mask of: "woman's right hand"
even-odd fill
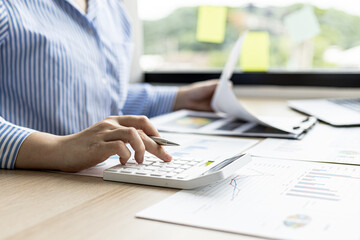
[[[144,116],[112,116],[78,133],[65,136],[59,136],[38,132],[33,133],[28,136],[23,143],[19,151],[15,165],[16,168],[33,169],[47,169],[64,171],[69,172],[76,172],[93,166],[104,161],[111,156],[117,154],[122,165],[126,164],[132,154],[125,144],[130,144],[135,153],[134,158],[139,163],[143,162],[145,150],[165,161],[171,161],[172,157],[159,145],[147,136],[159,136],[158,132],[150,122],[148,118]]]

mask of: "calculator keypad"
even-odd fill
[[[172,178],[183,179],[188,176],[187,172],[192,168],[197,166],[205,160],[181,158],[175,158],[170,162],[164,162],[158,158],[154,156],[150,155],[145,155],[143,164],[137,164],[134,159],[129,160],[129,162],[125,165],[118,165],[111,168],[110,171],[125,174],[133,174],[137,175],[157,177]]]

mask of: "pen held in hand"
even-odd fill
[[[150,136],[150,138],[158,144],[164,146],[180,146],[179,144],[172,142],[160,137]]]

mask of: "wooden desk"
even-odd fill
[[[47,172],[18,170],[12,171],[0,169],[0,239],[158,239],[205,239],[209,240],[228,239],[254,239],[246,236],[184,226],[134,218],[137,212],[164,199],[177,191],[172,189],[117,183],[104,181],[100,178],[89,177]],[[267,115],[276,113],[285,116],[290,116],[299,114],[288,110],[284,100],[254,100],[248,99],[244,102],[255,111]]]

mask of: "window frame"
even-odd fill
[[[360,71],[349,72],[335,71],[317,71],[299,72],[279,71],[257,72],[241,72],[237,71],[233,75],[231,79],[234,85],[267,86],[288,86],[301,87],[299,86],[308,87],[327,87],[350,88],[360,88]],[[186,84],[209,79],[219,79],[221,72],[219,71],[146,71],[144,74],[144,82],[158,84]]]

